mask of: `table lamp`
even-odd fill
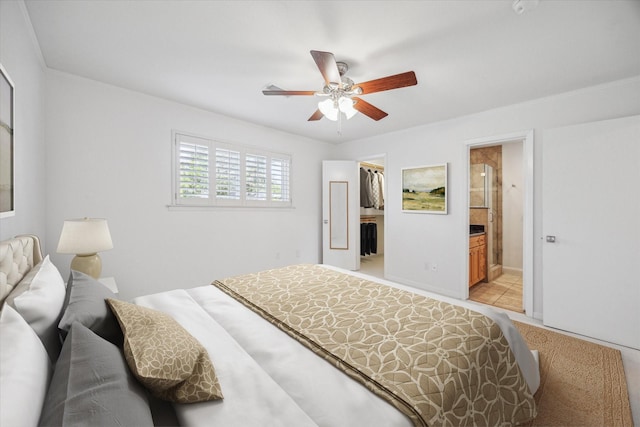
[[[65,220],[63,226],[57,249],[57,253],[70,254],[76,254],[71,263],[71,269],[85,273],[97,279],[100,277],[102,266],[101,260],[97,252],[108,250],[114,248],[106,219],[94,218],[77,219]]]

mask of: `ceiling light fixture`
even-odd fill
[[[347,64],[340,62],[336,62],[341,76],[341,83],[332,83],[325,85],[322,92],[316,92],[315,95],[328,98],[318,103],[318,108],[328,120],[336,121],[341,118],[340,114],[343,113],[347,120],[353,117],[358,111],[353,107],[357,101],[351,97],[362,94],[362,90],[359,86],[354,88],[354,83],[350,78],[343,76],[348,68]]]
[[[337,121],[341,113],[344,114],[347,120],[353,117],[358,112],[354,107],[355,101],[349,97],[345,96],[341,96],[337,98],[332,97],[319,102],[318,107],[319,109],[326,118],[332,121]]]

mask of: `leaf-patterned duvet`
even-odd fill
[[[489,317],[466,308],[315,265],[298,265],[214,281],[216,286],[274,324],[397,408],[417,426],[460,425],[518,425],[536,416],[535,403],[513,353],[499,326]]]

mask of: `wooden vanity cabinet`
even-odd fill
[[[486,235],[484,234],[478,235],[470,236],[469,247],[469,287],[470,287],[486,278]]]

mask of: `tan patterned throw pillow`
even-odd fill
[[[169,315],[155,310],[114,299],[106,299],[119,322],[124,336],[124,352],[127,363],[138,380],[156,396],[164,400],[182,403],[193,403],[223,398],[214,368],[204,347]]]

